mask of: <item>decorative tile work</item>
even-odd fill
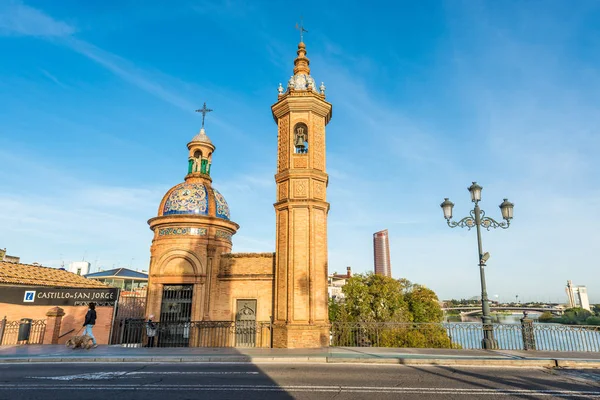
[[[282,200],[288,197],[288,181],[285,181],[279,184],[279,192],[278,201]]]
[[[232,241],[232,235],[228,232],[220,230],[216,230],[215,237],[224,239],[230,241]]]
[[[296,168],[307,168],[308,166],[308,156],[305,154],[301,155],[294,155],[293,158],[293,167]]]
[[[281,172],[289,167],[288,161],[289,153],[289,118],[289,114],[285,114],[279,121],[279,128],[278,147],[278,172]]]
[[[308,195],[307,190],[308,192],[308,180],[306,179],[301,179],[294,181],[294,197],[301,198],[306,198]]]
[[[230,218],[230,211],[227,203],[224,197],[213,187],[214,194],[216,207],[216,216],[223,219],[229,220]]]
[[[288,88],[291,88],[295,90],[310,90],[315,93],[319,93],[318,91],[313,77],[309,75],[305,74],[297,74],[292,76],[288,82]]]
[[[178,227],[174,228],[165,228],[159,229],[159,236],[180,235],[190,235],[205,236],[207,233],[207,229],[205,228]]]
[[[311,150],[313,150],[313,160],[312,167],[321,171],[325,171],[325,130],[324,119],[320,117],[314,117],[312,125],[312,137],[313,141],[312,142]]]
[[[314,181],[313,186],[313,193],[314,197],[318,199],[323,200],[325,199],[325,184],[321,182],[317,181]]]
[[[184,214],[191,214],[208,215],[208,200],[206,187],[200,183],[188,183],[184,182],[176,186],[169,196],[163,208],[163,215]]]

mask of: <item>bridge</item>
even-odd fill
[[[528,307],[506,306],[492,306],[489,311],[517,311],[521,312],[525,311],[530,312],[550,312],[554,314],[562,314],[565,309],[554,307],[548,307],[544,308],[540,307]],[[456,310],[461,312],[461,315],[474,315],[482,312],[481,306],[459,306],[457,307],[443,307],[442,310],[445,311],[449,311]]]

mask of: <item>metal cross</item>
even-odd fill
[[[195,110],[195,112],[200,112],[202,115],[202,128],[204,128],[205,118],[206,114],[213,111],[212,109],[208,109],[206,106],[206,102],[205,101],[202,109]]]
[[[301,18],[300,26],[297,22],[295,28],[300,31],[300,41],[302,44],[303,40],[303,34],[304,32],[308,32],[303,26],[303,19],[301,16],[300,20]]]

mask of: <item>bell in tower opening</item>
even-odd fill
[[[303,123],[299,123],[294,126],[295,137],[294,141],[296,153],[304,154],[308,152],[308,127]]]

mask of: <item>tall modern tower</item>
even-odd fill
[[[373,233],[374,259],[374,270],[375,274],[391,277],[391,267],[389,243],[388,229]]]

